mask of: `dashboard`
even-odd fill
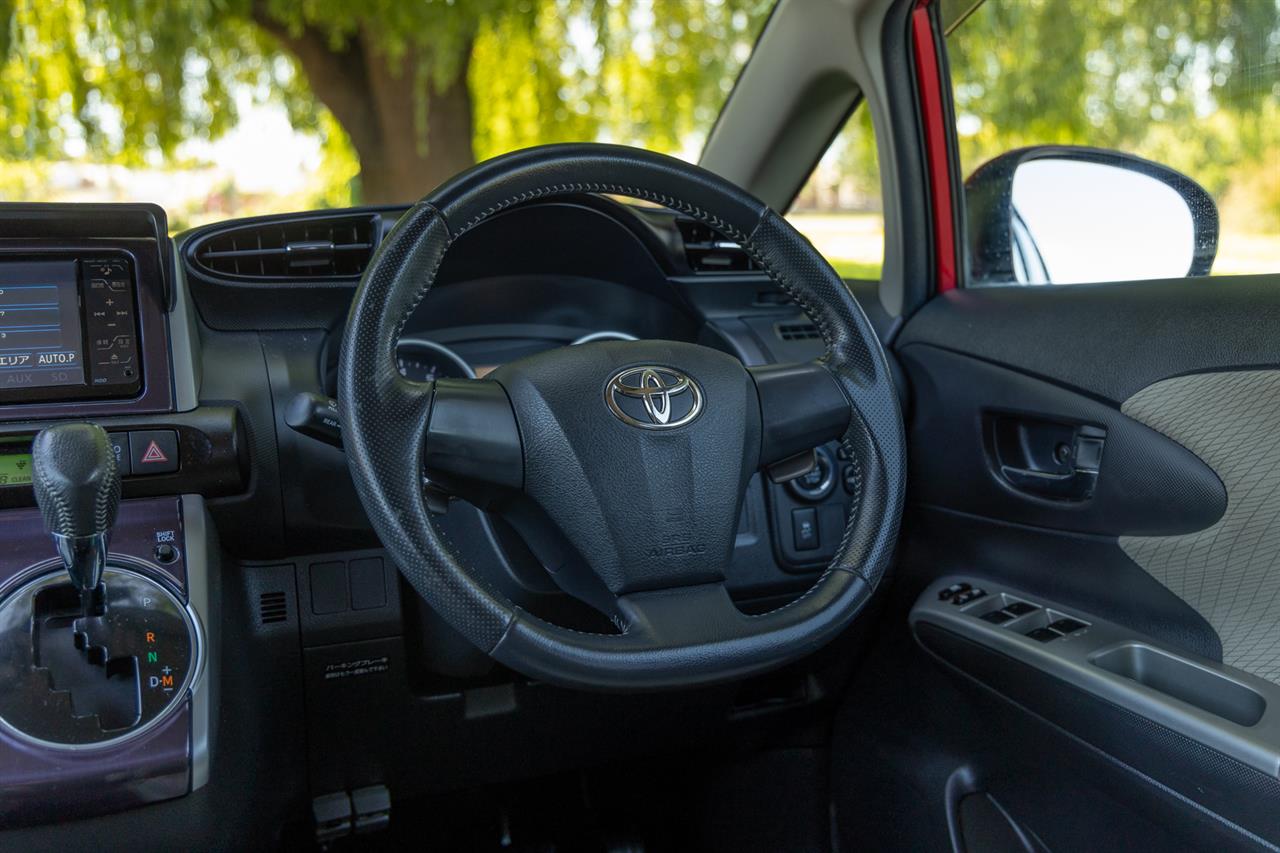
[[[653,743],[580,730],[583,716],[598,717],[603,698],[550,689],[496,666],[402,586],[363,513],[342,449],[341,402],[334,397],[346,315],[362,270],[403,209],[364,208],[231,220],[170,237],[164,211],[149,204],[120,205],[0,205],[0,526],[0,603],[57,560],[32,496],[31,447],[37,431],[65,420],[91,421],[105,428],[123,478],[121,515],[112,539],[112,557],[155,582],[196,624],[181,680],[140,663],[139,684],[174,685],[144,736],[103,736],[112,762],[25,742],[0,719],[0,826],[65,814],[101,814],[184,797],[205,814],[239,813],[243,790],[269,788],[283,810],[340,792],[394,790],[397,796],[500,780],[514,772],[508,754],[546,771],[679,739],[656,704],[633,696],[616,711],[651,713]],[[713,346],[749,364],[808,360],[822,353],[817,330],[739,247],[671,211],[586,195],[513,207],[456,241],[431,290],[407,319],[395,354],[400,373],[414,381],[482,377],[498,366],[544,350],[608,339],[667,339]],[[727,585],[743,610],[768,609],[802,595],[830,559],[859,485],[837,447],[820,448],[813,474],[780,486],[756,476],[745,496]],[[455,500],[436,519],[459,552],[488,583],[529,611],[584,630],[597,629],[602,616],[563,594],[527,542],[529,530]],[[735,687],[706,693],[708,722],[804,709],[821,693],[808,666],[739,693]],[[243,701],[221,704],[222,731],[253,734],[219,738],[215,710],[224,695],[269,697],[273,713]],[[93,802],[69,794],[109,777],[129,780]]]

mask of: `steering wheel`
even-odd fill
[[[572,144],[525,149],[481,164],[443,185],[405,214],[377,251],[354,296],[341,356],[339,396],[347,457],[360,499],[377,534],[408,582],[450,625],[498,661],[528,676],[567,686],[631,690],[697,685],[744,677],[797,659],[825,645],[853,621],[890,565],[901,516],[905,476],[904,436],[898,400],[881,345],[844,283],[805,238],[766,205],[706,170],[660,155],[619,146]],[[652,201],[699,220],[742,246],[813,321],[827,344],[824,357],[809,363],[752,367],[709,347],[670,341],[608,341],[554,349],[504,365],[481,380],[409,381],[396,370],[395,347],[406,320],[431,287],[452,243],[504,209],[527,201],[581,193],[608,193]],[[859,487],[837,555],[805,595],[768,613],[747,615],[736,608],[724,586],[745,490],[755,471],[799,470],[810,449],[838,437],[855,468]],[[518,507],[550,521],[590,570],[548,567],[562,589],[612,617],[617,633],[588,633],[553,624],[513,604],[460,558],[432,518],[424,477],[436,488],[494,510]]]

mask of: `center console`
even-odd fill
[[[0,827],[37,824],[112,812],[185,795],[207,782],[216,657],[210,635],[210,563],[217,558],[204,498],[240,492],[246,477],[245,441],[235,406],[197,406],[193,375],[181,378],[174,365],[194,359],[174,287],[173,255],[164,213],[152,205],[1,205],[0,235]]]
[[[5,536],[0,559],[0,825],[20,825],[111,812],[183,795],[207,782],[211,700],[215,685],[208,637],[210,548],[203,501],[197,495],[122,502],[102,577],[105,594],[98,609],[86,614],[35,508],[4,511]]]

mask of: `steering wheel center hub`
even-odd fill
[[[681,342],[607,341],[549,351],[499,368],[489,376],[507,391],[524,444],[525,493],[557,525],[613,595],[680,585],[721,581],[730,559],[743,490],[760,460],[760,411],[754,383],[740,361],[716,350]],[[599,403],[602,388],[607,405]]]

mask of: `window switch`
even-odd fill
[[[946,601],[963,592],[967,591],[971,588],[969,583],[960,582],[953,584],[942,590],[938,594],[939,600]]]
[[[1039,609],[1037,605],[1021,601],[1016,601],[1004,607],[1005,611],[1016,617],[1021,616]]]
[[[1052,641],[1061,637],[1061,634],[1047,627],[1040,627],[1026,633],[1026,636],[1043,643]]]
[[[1051,623],[1048,627],[1065,635],[1075,632],[1087,627],[1087,624],[1073,618],[1065,617]]]
[[[1000,610],[995,610],[987,613],[979,617],[983,620],[996,625],[1002,624],[1015,618],[1010,614]]]

